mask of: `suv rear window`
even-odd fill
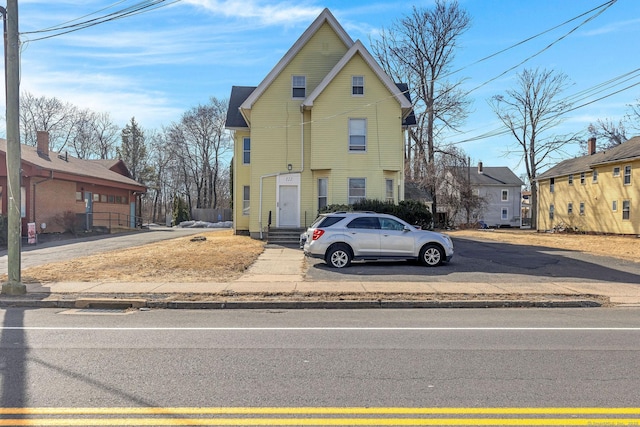
[[[327,228],[335,224],[345,218],[346,217],[338,216],[327,216],[320,220],[315,222],[317,223],[312,226],[312,228]]]

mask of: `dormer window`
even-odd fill
[[[306,96],[306,76],[294,75],[292,78],[292,98],[300,98],[304,99]]]
[[[365,95],[364,94],[364,76],[353,76],[352,79],[352,95],[357,96]]]

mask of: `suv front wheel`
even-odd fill
[[[334,268],[342,268],[347,267],[351,264],[352,256],[349,247],[343,244],[335,244],[329,248],[326,255],[325,260],[328,265]]]
[[[422,264],[427,266],[434,267],[440,265],[443,261],[445,257],[444,252],[438,245],[432,244],[428,244],[421,249],[419,259]]]

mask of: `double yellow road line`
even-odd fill
[[[142,407],[42,408],[0,408],[0,426],[495,426],[587,426],[591,425],[616,426],[640,426],[640,408],[421,408],[385,407],[372,408],[356,407],[215,407],[206,408],[186,407],[160,408]]]

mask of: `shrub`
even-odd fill
[[[318,213],[327,213],[341,211],[371,211],[381,213],[391,214],[396,216],[411,224],[416,225],[424,229],[431,228],[433,216],[425,204],[417,201],[411,200],[402,201],[397,205],[390,202],[370,199],[363,199],[351,205],[340,205],[336,204],[325,207]]]
[[[191,220],[189,207],[185,200],[181,197],[175,196],[173,203],[173,218],[174,224],[178,225],[179,224],[185,221]]]
[[[76,213],[72,211],[65,211],[61,214],[57,214],[53,219],[54,223],[61,227],[65,232],[69,232],[75,234],[80,230],[82,225]]]

